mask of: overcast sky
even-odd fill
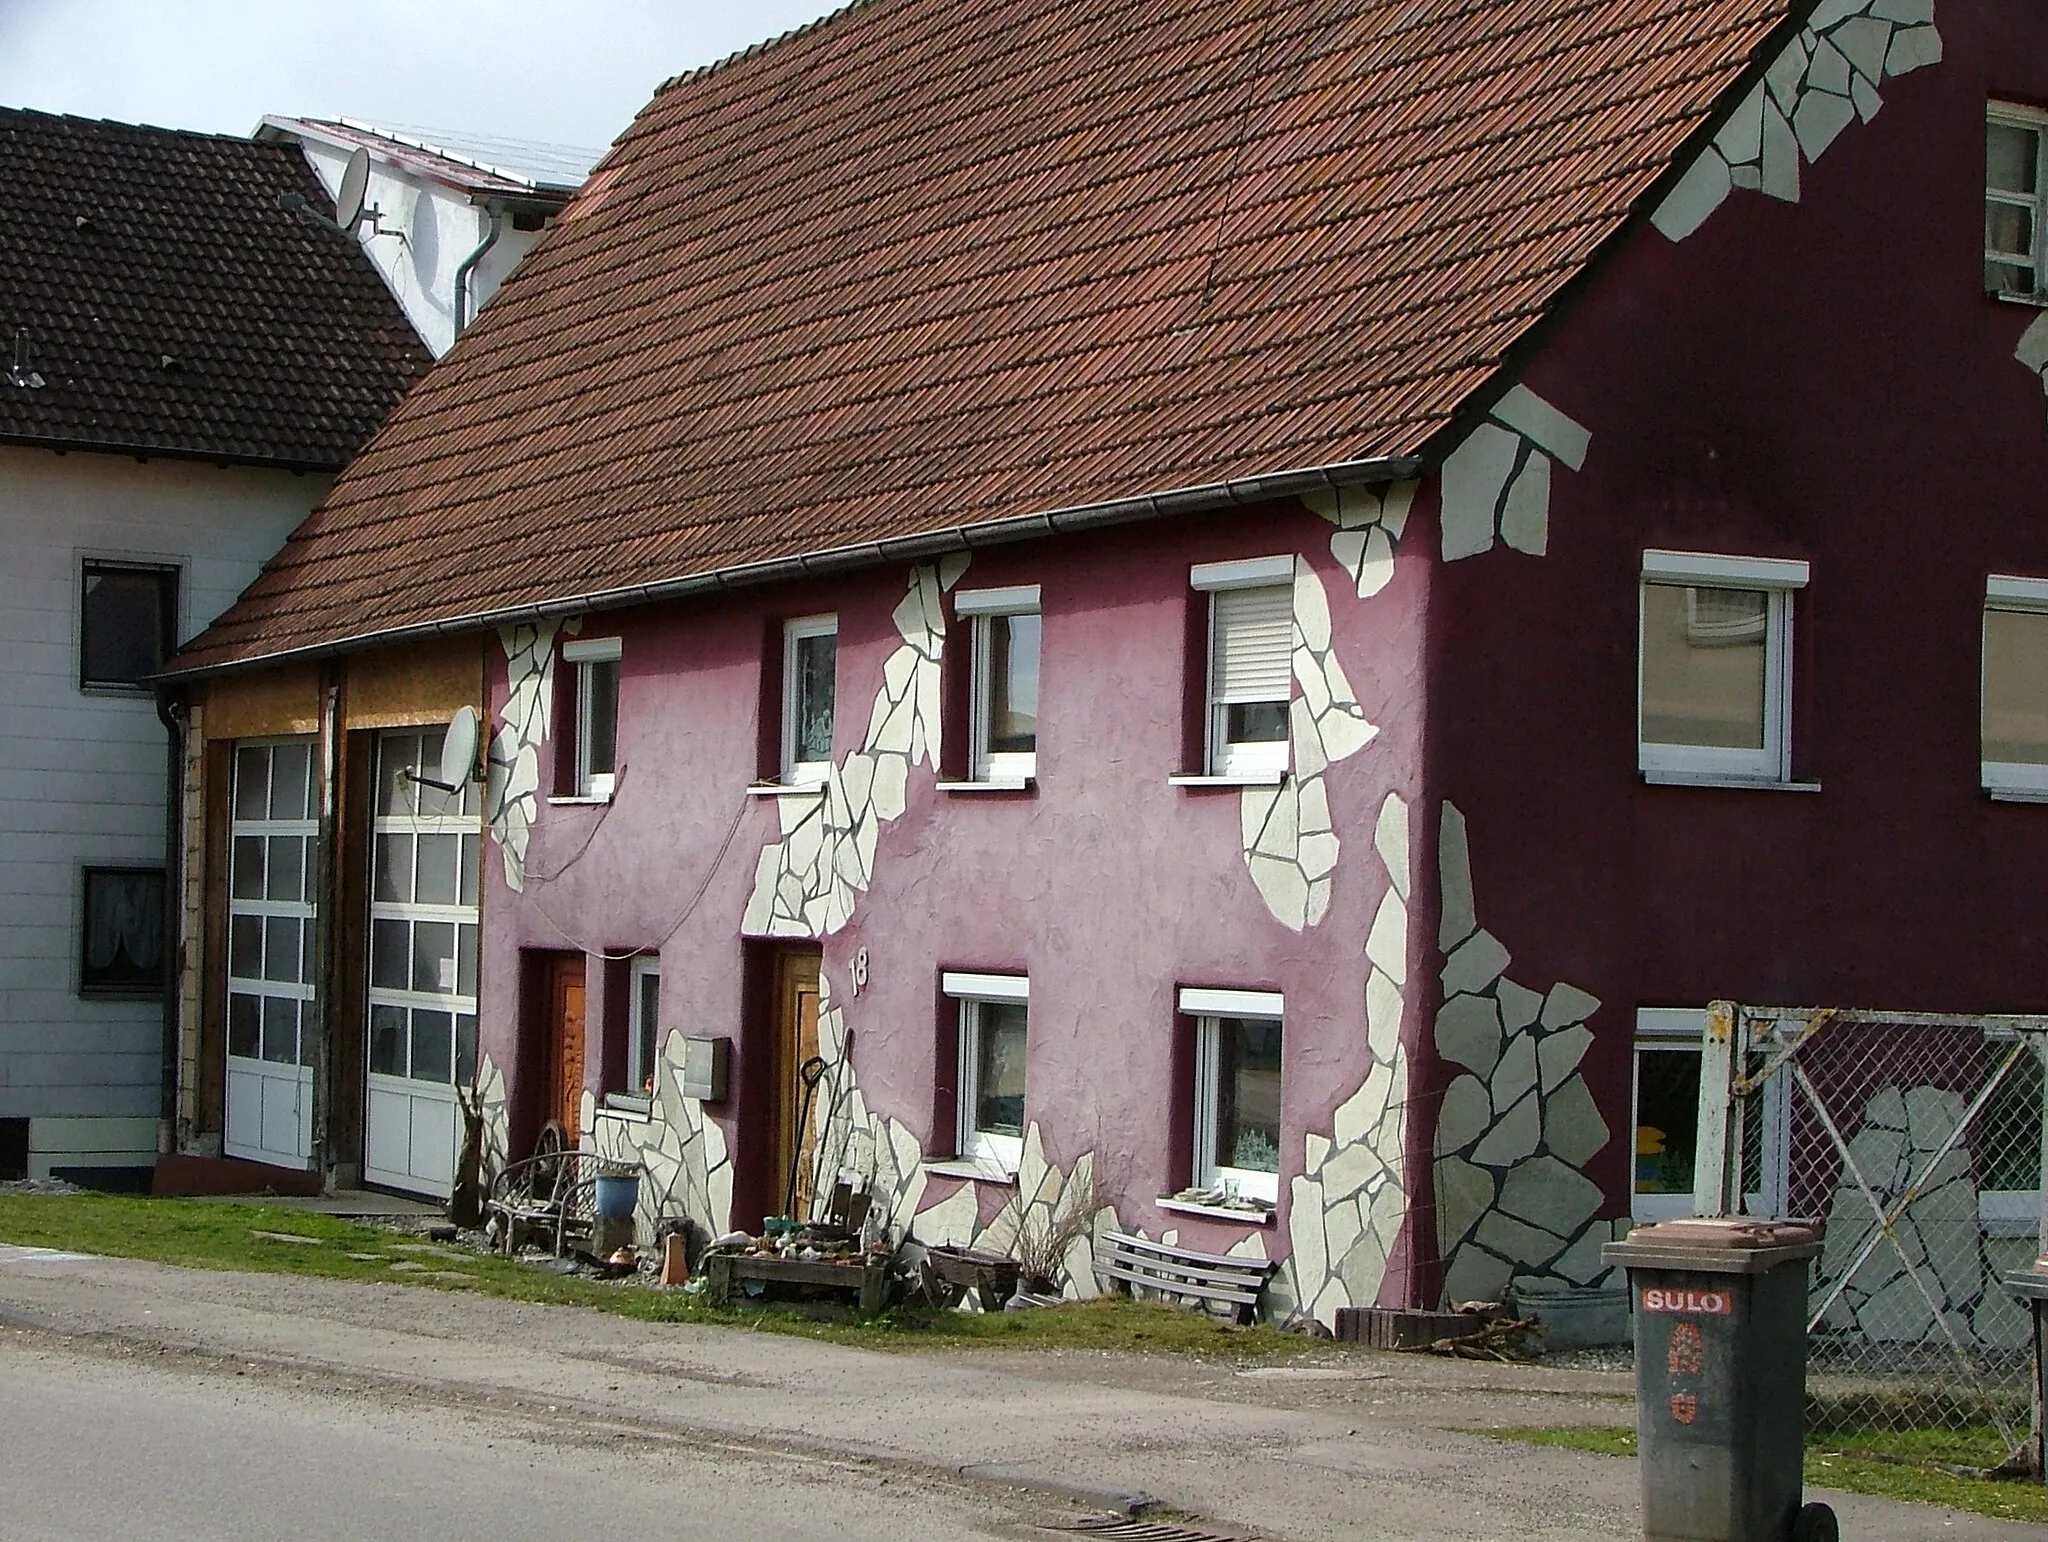
[[[471,132],[600,150],[618,135],[662,80],[837,9],[837,0],[450,0],[0,0],[0,105],[247,135],[265,113],[353,117],[381,123]]]

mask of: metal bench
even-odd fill
[[[1129,1234],[1106,1232],[1098,1239],[1096,1273],[1109,1289],[1120,1289],[1134,1298],[1140,1289],[1193,1304],[1228,1306],[1239,1323],[1252,1322],[1260,1296],[1279,1264],[1273,1261],[1210,1254],[1157,1242]]]
[[[639,1165],[610,1160],[583,1150],[544,1151],[509,1165],[494,1177],[485,1210],[501,1224],[500,1246],[507,1257],[514,1253],[522,1237],[544,1238],[558,1258],[573,1243],[590,1241],[596,1231],[596,1180],[601,1176],[621,1176],[638,1173]]]

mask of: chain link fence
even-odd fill
[[[1720,1147],[1725,1209],[1823,1223],[1824,1248],[1812,1271],[1809,1304],[1809,1425],[1820,1430],[1950,1431],[1961,1454],[1994,1465],[2028,1433],[2032,1415],[2030,1318],[2002,1287],[2002,1275],[2031,1261],[2041,1245],[2043,1166],[2043,1063],[2048,1051],[2048,1019],[1724,1006],[1710,1016],[1702,1100],[1703,1146]],[[1713,1096],[1719,1067],[1726,1067],[1728,1096]]]

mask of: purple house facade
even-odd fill
[[[452,1015],[447,1081],[477,1088],[493,1161],[523,1154],[550,1120],[588,1147],[643,1163],[642,1223],[684,1216],[710,1236],[863,1184],[899,1239],[1062,1254],[1069,1290],[1091,1292],[1090,1237],[1106,1226],[1282,1262],[1267,1301],[1276,1316],[1598,1286],[1600,1245],[1663,1205],[1688,1154],[1686,1055],[1709,1001],[1870,1002],[1925,1011],[2038,1012],[2048,745],[2048,536],[2032,518],[2048,480],[2042,180],[2048,157],[2048,22],[2019,0],[1576,8],[1538,33],[1501,21],[1462,74],[1371,9],[1285,46],[1311,88],[1255,109],[1209,237],[1101,169],[1085,209],[1059,163],[976,185],[956,159],[919,174],[923,211],[980,196],[1022,257],[911,212],[876,145],[931,149],[871,94],[880,58],[961,49],[930,4],[873,4],[664,90],[483,318],[184,667],[195,701],[335,769],[334,953],[312,968],[333,1003],[316,1079],[404,1079],[423,1013]],[[815,122],[768,101],[794,77],[858,105],[847,174],[870,225],[740,211],[789,252],[830,246],[855,292],[921,265],[946,277],[923,301],[720,283],[713,235],[658,251],[648,223],[684,219]],[[486,717],[487,773],[416,832],[405,784],[373,772],[388,734],[430,765],[449,709]],[[456,837],[450,912],[378,912],[378,833]],[[1184,106],[1232,91],[1227,26],[1192,14],[1158,22],[1214,67],[1186,80]],[[381,703],[426,649],[456,659],[401,712],[348,717],[352,681]],[[282,736],[248,703],[288,670],[326,686]],[[703,314],[709,340],[621,343],[640,304]],[[328,1166],[365,1160],[361,1125],[322,1131]],[[709,113],[737,123],[720,161],[690,131]],[[1609,25],[1644,28],[1627,64],[1602,63]],[[189,1025],[196,1063],[217,1052],[205,1010]],[[535,373],[541,339],[568,368]]]

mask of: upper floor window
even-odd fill
[[[1282,556],[1194,566],[1189,577],[1193,588],[1209,595],[1206,703],[1207,773],[1212,776],[1266,778],[1282,775],[1289,767],[1288,727],[1292,677],[1293,627],[1292,615],[1293,557]]]
[[[2048,280],[2044,280],[2044,181],[2044,156],[2048,156],[2048,114],[1999,103],[1988,110],[1986,137],[1985,283],[1990,293],[2048,302]]]
[[[1639,767],[1647,776],[1736,783],[1783,782],[1789,779],[1792,593],[1808,581],[1806,562],[1650,550],[1643,557],[1640,609],[1639,690]]]
[[[146,680],[160,670],[175,645],[178,570],[174,567],[87,559],[81,568],[79,681],[83,688],[141,688]]]
[[[1282,1024],[1283,997],[1273,992],[1184,988],[1179,992],[1179,1009],[1196,1018],[1194,1118],[1194,1183],[1198,1188],[1221,1190],[1226,1196],[1277,1203],[1281,1136]]]
[[[970,777],[981,782],[1023,782],[1035,777],[1041,632],[1038,585],[956,592],[955,613],[971,620],[973,631]]]
[[[1981,693],[1981,784],[1991,792],[2048,797],[2048,580],[1994,576],[1988,578],[1984,612]]]
[[[574,686],[576,728],[574,791],[579,798],[610,799],[615,785],[621,643],[617,637],[574,640],[563,645],[563,661],[574,665],[577,671]]]
[[[942,991],[958,1003],[959,1021],[957,1133],[959,1154],[993,1170],[1014,1174],[1021,1164],[1025,1111],[1029,977],[946,972],[942,977]]]
[[[836,615],[823,615],[791,620],[785,624],[782,679],[782,781],[794,785],[816,785],[824,783],[832,762],[836,681]]]

